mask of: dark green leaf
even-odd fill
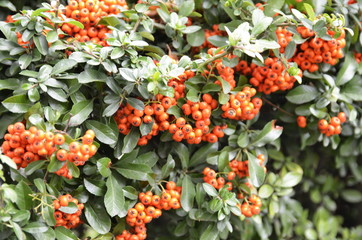
[[[286,97],[289,102],[296,104],[301,104],[309,102],[317,98],[318,96],[318,92],[316,88],[312,86],[306,85],[300,85],[288,93]]]
[[[248,166],[250,178],[251,183],[256,187],[260,187],[264,181],[265,177],[264,169],[260,166],[258,160],[254,155],[247,152],[248,160]]]
[[[107,75],[101,71],[96,70],[96,69],[89,68],[79,74],[78,79],[79,83],[86,84],[86,83],[97,82],[106,82],[107,79]]]
[[[179,11],[179,15],[182,16],[186,17],[190,15],[193,11],[195,7],[195,2],[192,0],[186,0],[188,1],[184,1],[180,6]]]
[[[110,145],[115,145],[118,139],[118,131],[114,131],[110,126],[94,120],[87,120],[86,123],[86,125],[88,129],[92,129],[95,133],[96,138],[101,142]]]
[[[110,176],[111,172],[111,170],[109,168],[111,161],[109,158],[105,157],[103,158],[102,158],[98,160],[97,161],[96,166],[97,164],[97,168],[99,172],[103,177],[107,177]]]
[[[237,142],[237,143],[239,147],[244,148],[247,146],[248,146],[249,142],[249,136],[247,131],[243,131],[243,133],[242,131],[238,137]]]
[[[190,160],[189,166],[195,166],[204,162],[209,154],[217,151],[219,146],[218,142],[214,143],[209,143],[203,146],[196,151],[192,156]]]
[[[146,181],[147,179],[147,173],[152,173],[152,171],[150,167],[144,164],[128,163],[123,163],[125,164],[121,164],[115,168],[117,171],[125,177],[129,179],[139,180],[142,181]]]
[[[212,223],[208,225],[205,231],[201,234],[200,239],[201,240],[216,240],[218,237],[218,230],[216,226]]]
[[[140,137],[140,134],[137,128],[132,128],[130,132],[125,136],[124,140],[124,144],[122,150],[123,153],[129,153],[135,148]]]
[[[35,162],[31,162],[25,169],[25,173],[28,175],[31,175],[33,173],[37,170],[43,167],[43,165],[47,162],[43,161],[33,161]]]
[[[189,151],[187,147],[184,144],[180,143],[174,143],[173,146],[173,150],[178,156],[181,162],[182,168],[188,168],[189,166]]]
[[[362,202],[362,193],[360,191],[353,189],[344,189],[343,191],[342,189],[341,195],[344,200],[350,203],[357,203]]]
[[[47,55],[48,53],[48,43],[44,35],[37,35],[39,36],[34,36],[33,39],[34,42],[36,47],[41,54],[43,55]]]
[[[181,204],[182,208],[187,212],[189,212],[193,207],[195,195],[196,195],[195,190],[195,186],[192,182],[192,180],[190,176],[189,175],[185,175],[182,181],[182,185]]]
[[[61,206],[59,209],[59,211],[64,212],[62,213],[73,214],[78,211],[78,208],[76,204],[72,202],[71,202],[67,205],[69,206]]]
[[[277,13],[273,10],[280,10],[284,4],[285,1],[283,0],[270,0],[266,6],[265,5],[264,11],[265,15],[271,17],[275,15]]]
[[[173,170],[175,166],[175,162],[171,155],[168,155],[167,161],[165,165],[162,167],[161,174],[161,178],[164,179],[169,176],[171,171]]]
[[[107,189],[106,193],[104,197],[104,203],[107,211],[110,216],[113,217],[123,210],[124,205],[125,201],[123,194],[122,186],[121,186],[113,175],[110,175],[107,179],[106,183]]]
[[[218,196],[218,193],[216,189],[211,185],[207,183],[202,183],[202,186],[206,193],[211,196],[214,197]]]
[[[204,43],[205,39],[205,35],[204,30],[200,29],[200,30],[193,33],[187,34],[186,38],[188,43],[192,46],[195,47],[201,46]]]
[[[19,208],[23,210],[29,210],[33,207],[32,197],[29,195],[33,193],[32,192],[31,188],[22,180],[16,185],[15,189],[17,193],[17,196],[16,203]]]
[[[279,126],[275,126],[275,119],[267,124],[266,124],[261,132],[252,140],[251,145],[260,146],[262,146],[268,143],[270,143],[276,140],[282,134],[283,128]]]
[[[3,106],[9,110],[10,112],[17,113],[24,113],[28,111],[29,109],[29,108],[34,104],[30,102],[26,96],[27,95],[15,95],[10,97],[9,97],[2,102]]]
[[[88,222],[92,228],[100,234],[105,234],[109,232],[111,227],[111,221],[105,209],[99,204],[89,202],[85,204],[85,216]]]
[[[77,126],[81,124],[87,119],[89,115],[93,110],[93,100],[84,100],[73,105],[73,106],[70,112],[71,116],[70,117],[69,126]]]
[[[302,179],[302,173],[296,172],[288,172],[282,177],[281,182],[282,180],[281,186],[284,187],[293,187],[299,183]]]
[[[44,232],[48,230],[49,227],[44,224],[45,223],[37,222],[32,222],[28,224],[22,228],[25,232],[32,233]]]
[[[88,191],[93,194],[97,196],[104,196],[104,191],[105,193],[104,187],[103,189],[104,182],[97,181],[90,179],[84,179],[84,185],[87,190]],[[102,185],[99,184],[103,183],[102,184]]]
[[[77,61],[76,61],[72,59],[63,59],[61,60],[55,64],[52,70],[51,75],[55,75],[61,73],[62,73],[73,68],[73,67],[77,65]]]
[[[127,98],[127,102],[133,107],[138,110],[144,110],[144,106],[145,108],[143,101],[139,100],[140,99],[133,98],[129,97],[131,98]]]
[[[229,164],[229,154],[227,150],[225,152],[225,150],[221,152],[218,158],[218,170],[222,172],[224,172],[228,166]]]
[[[58,226],[60,227],[56,227],[55,230],[56,239],[59,240],[78,240],[78,239],[74,233],[70,230],[62,226]]]

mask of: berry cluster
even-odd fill
[[[188,70],[176,78],[172,79],[168,81],[168,86],[174,88],[174,96],[176,100],[180,98],[185,97],[185,84],[184,86],[185,81],[195,76],[195,73],[192,71]]]
[[[315,36],[315,32],[305,27],[297,27],[298,33],[304,38],[309,38],[303,44],[299,45],[297,49],[297,54],[290,60],[296,62],[299,67],[303,70],[307,70],[311,72],[316,72],[319,68],[317,64],[319,64],[323,62],[331,65],[335,65],[339,59],[343,57],[343,53],[342,48],[346,46],[345,33],[342,28],[340,36],[336,39],[328,40],[324,40]],[[332,37],[336,34],[333,30],[328,30],[328,34]]]
[[[56,153],[57,160],[74,162],[77,166],[81,165],[96,153],[97,147],[92,144],[95,134],[92,130],[87,130],[86,134],[82,137],[82,144],[75,141],[69,144],[69,151],[65,150],[62,146],[65,142],[65,136],[60,133],[46,132],[33,126],[26,130],[24,125],[21,121],[8,126],[8,132],[4,137],[5,140],[2,145],[2,152],[13,160],[17,164],[18,168],[25,168],[29,163],[49,157],[54,153]],[[55,174],[71,179],[72,177],[65,163]]]
[[[215,68],[216,68],[218,75],[224,80],[230,84],[231,88],[231,90],[236,87],[236,82],[234,78],[234,69],[233,69],[222,64],[222,59],[217,59],[207,66],[210,71],[211,71]],[[215,48],[211,48],[206,52],[212,56],[214,56],[217,49]],[[219,84],[217,85],[222,86],[222,84],[220,80],[216,80],[215,83],[215,84]],[[232,58],[236,56],[230,55],[230,54],[225,57]],[[204,75],[209,74],[211,73],[208,71],[204,71]],[[219,51],[218,54],[220,54],[224,53],[224,51]]]
[[[340,134],[342,130],[342,127],[339,125],[347,120],[346,114],[344,112],[340,112],[337,116],[338,117],[332,117],[329,122],[329,123],[324,119],[320,119],[318,122],[318,128],[321,133],[324,134],[329,137],[329,136],[336,135]]]
[[[94,156],[97,151],[97,147],[93,143],[94,138],[95,134],[93,130],[87,130],[85,134],[82,138],[82,143],[75,141],[71,142],[68,147],[69,151],[63,149],[59,149],[56,153],[56,158],[60,161],[68,161],[72,162],[77,166],[84,165],[87,160],[91,157]],[[60,169],[55,172],[57,175],[65,177],[70,179],[72,177],[68,169],[66,163]]]
[[[284,53],[285,51],[285,47],[291,42],[293,37],[293,33],[287,30],[286,27],[278,27],[276,31],[276,34],[278,39],[278,43],[280,46],[280,50],[279,48],[280,53]]]
[[[286,70],[284,65],[280,61],[278,58],[272,58],[268,57],[264,62],[265,66],[258,66],[254,63],[250,64],[250,70],[247,64],[243,61],[239,63],[235,68],[245,75],[251,74],[251,77],[249,81],[253,86],[257,87],[258,92],[264,92],[265,94],[269,94],[276,91],[280,90],[284,91],[292,88],[296,79],[295,77],[290,75]],[[302,77],[302,71],[298,71],[298,76]]]
[[[139,202],[132,208],[128,210],[128,214],[126,218],[127,224],[132,227],[130,230],[124,230],[121,235],[116,236],[116,240],[141,240],[146,239],[147,235],[146,234],[147,229],[146,224],[152,221],[152,219],[160,217],[162,214],[162,210],[177,209],[181,207],[180,202],[181,191],[181,187],[176,186],[176,182],[170,181],[166,183],[166,188],[163,192],[161,196],[155,195],[150,191],[143,193],[143,192],[139,194]]]
[[[228,190],[231,191],[233,186],[231,182],[226,182],[226,180],[222,177],[217,177],[217,173],[212,169],[211,169],[208,167],[206,167],[203,171],[204,178],[203,176],[204,183],[205,182],[213,186],[214,188],[219,189],[223,188],[226,185],[228,185]],[[233,177],[232,179],[228,174],[228,179],[233,181]]]
[[[245,217],[252,217],[253,215],[257,215],[259,214],[261,209],[262,203],[261,199],[257,196],[256,195],[252,195],[247,198],[247,201],[245,201],[240,205],[239,206],[242,213]]]
[[[250,120],[254,118],[258,114],[260,109],[262,105],[262,99],[254,97],[256,98],[251,99],[256,93],[255,88],[245,87],[240,91],[234,95],[230,93],[230,98],[228,102],[220,107],[223,111],[222,117],[231,119],[236,120]]]
[[[66,195],[62,195],[57,199],[53,201],[54,208],[55,212],[54,211],[54,216],[56,220],[56,224],[55,227],[62,226],[69,229],[78,227],[82,222],[79,217],[82,213],[83,207],[84,209],[84,204],[82,203],[78,203],[78,200],[74,198],[69,194],[64,194]],[[78,208],[78,210],[74,213],[73,214],[62,212],[62,207],[67,207],[71,202],[76,204]]]
[[[228,174],[228,179],[232,180],[235,179],[231,176],[233,176],[235,177],[236,175],[240,178],[249,177],[248,160],[244,161],[238,161],[235,159],[231,161],[230,161],[229,165],[232,171]],[[258,161],[259,161],[259,165],[263,167],[265,172],[267,171],[266,167],[262,165],[264,165],[265,157],[263,154],[259,154],[257,157]],[[236,174],[232,174],[233,173],[234,173]]]
[[[5,140],[2,145],[2,151],[5,155],[9,157],[17,164],[18,168],[24,168],[31,162],[36,161],[51,155],[56,151],[56,145],[61,145],[65,142],[65,137],[59,133],[55,134],[52,132],[45,132],[33,126],[26,130],[24,124],[21,122],[17,122],[17,123],[9,125],[7,129],[8,133],[4,137]]]
[[[111,14],[116,14],[120,12],[119,7],[127,8],[127,4],[125,0],[70,0],[69,3],[63,11],[63,13],[66,17],[71,18],[80,22],[84,25],[84,30],[75,25],[66,23],[62,25],[61,29],[65,33],[81,42],[91,41],[97,44],[104,46],[106,45],[105,39],[107,34],[111,31],[105,26],[101,25],[97,25],[99,21],[102,17],[107,16]]]

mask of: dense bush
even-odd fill
[[[0,29],[0,145],[0,239],[203,239],[362,239],[361,205],[362,157],[362,52],[361,1],[333,0],[271,0],[267,1],[235,0],[145,0],[137,2],[120,0],[18,1],[1,0]]]

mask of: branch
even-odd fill
[[[268,104],[274,107],[280,111],[290,116],[294,117],[294,114],[290,113],[271,102],[264,97],[262,97],[262,100],[266,102]]]

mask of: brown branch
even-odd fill
[[[262,100],[266,102],[268,104],[282,112],[290,116],[294,117],[294,114],[291,113],[281,108],[265,98],[266,97],[262,97]]]

